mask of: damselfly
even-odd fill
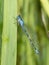
[[[39,54],[39,51],[35,46],[32,39],[31,38],[29,34],[26,29],[25,24],[24,26],[24,21],[22,19],[20,15],[18,15],[17,20],[20,25],[22,29],[25,33],[29,40],[31,44],[31,45],[33,48],[36,54]]]

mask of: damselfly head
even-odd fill
[[[17,19],[21,19],[22,20],[21,16],[19,15],[18,14]]]
[[[18,25],[19,23],[22,27],[24,24],[24,23],[20,15],[18,15],[17,17]]]

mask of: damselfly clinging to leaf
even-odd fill
[[[25,24],[24,26],[24,21],[22,19],[20,15],[18,15],[17,20],[20,25],[22,29],[25,33],[29,40],[31,45],[33,48],[36,54],[39,54],[39,50],[35,47],[34,43],[26,29]]]

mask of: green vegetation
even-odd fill
[[[1,55],[1,65],[16,65],[16,61],[17,51],[17,25],[16,27],[14,23],[15,21],[14,17],[18,16],[17,15],[17,8],[16,10],[17,5],[17,1],[15,0],[16,1],[4,0],[4,5],[3,18],[3,28],[2,32],[3,30],[2,35],[2,42]]]
[[[49,65],[49,1],[47,0],[3,0],[5,1],[1,0],[0,1],[0,65]],[[24,32],[22,30],[20,26],[16,24],[18,23],[17,22],[16,17],[20,14],[23,19],[28,31],[30,35],[32,40],[34,40],[33,44],[40,50],[40,54],[39,55],[34,53],[34,52],[33,48],[32,48],[30,43]]]

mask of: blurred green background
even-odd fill
[[[0,65],[13,65],[11,64],[16,65],[49,65],[49,15],[45,9],[45,8],[47,8],[42,5],[46,5],[40,1],[43,1],[41,0],[13,0],[15,1],[11,0],[6,0],[8,1],[4,0],[5,1],[1,0],[0,1]],[[14,17],[19,15],[20,14],[23,19],[28,31],[30,35],[32,40],[33,40],[33,43],[35,46],[36,47],[40,50],[40,55],[34,53],[34,52],[33,48],[32,48],[30,43],[24,32],[22,30],[20,26],[16,24],[16,25],[12,23],[14,22],[15,24],[16,20],[12,18],[14,18]],[[6,37],[7,34],[7,40],[5,37],[6,40],[4,41],[2,38],[2,36],[4,32],[3,31],[5,30],[6,31],[5,33],[8,33],[6,34],[4,34],[3,38],[4,36]],[[4,46],[5,45],[6,49],[5,50]],[[16,31],[16,27],[17,29],[17,34]],[[2,43],[6,43],[8,44],[4,44]],[[5,27],[3,26],[4,24],[5,26]],[[49,7],[48,10],[49,12]],[[4,17],[4,21],[3,19]],[[14,29],[14,33],[13,31]],[[9,50],[9,54],[8,52]],[[13,5],[14,4],[16,5]],[[12,62],[13,61],[15,62]]]
[[[0,63],[1,61],[1,53],[2,41],[2,34],[3,22],[3,0],[0,0]]]

